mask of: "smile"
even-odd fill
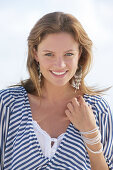
[[[53,71],[51,72],[57,75],[62,75],[66,73],[66,71],[64,72],[55,72]]]
[[[57,77],[62,77],[66,75],[67,71],[63,72],[58,72],[50,71],[52,74],[53,75]]]

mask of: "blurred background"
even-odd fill
[[[105,87],[113,86],[113,1],[111,0],[67,0],[21,0],[17,1],[13,0],[0,0],[0,89],[4,89],[13,84],[20,82],[20,81],[29,77],[26,67],[27,53],[27,38],[31,29],[37,21],[41,17],[47,13],[56,11],[60,11],[70,13],[76,17],[81,23],[86,31],[93,42],[93,54],[94,58],[91,70],[89,74],[86,78],[86,83],[90,86],[94,86],[100,89],[107,88]],[[107,100],[111,107],[113,112],[113,88],[111,88],[103,97]]]

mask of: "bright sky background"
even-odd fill
[[[95,86],[101,89],[106,87],[113,86],[113,0],[17,0],[1,0],[0,3],[0,89],[6,88],[8,86],[20,82],[20,80],[28,78],[28,75],[26,67],[27,51],[27,38],[31,29],[39,18],[45,14],[51,12],[57,11],[61,11],[72,14],[77,17],[92,40],[94,44],[93,53],[94,51],[94,59],[92,69],[86,79],[87,84],[90,85]],[[113,111],[113,88],[110,89],[104,97],[108,101]]]

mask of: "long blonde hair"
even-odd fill
[[[72,34],[75,40],[79,43],[81,50],[82,50],[81,55],[79,62],[79,63],[82,67],[82,78],[81,83],[80,90],[83,94],[87,93],[88,94],[96,94],[100,92],[90,88],[85,85],[84,80],[85,77],[88,73],[89,72],[92,61],[92,42],[85,31],[80,23],[75,17],[70,14],[68,14],[61,12],[52,12],[54,13],[49,13],[45,15],[35,24],[30,33],[28,37],[28,53],[27,66],[30,76],[30,77],[28,80],[20,82],[22,83],[22,84],[28,92],[36,95],[41,96],[41,88],[39,84],[38,76],[37,67],[36,63],[34,59],[34,49],[37,50],[39,44],[47,34],[53,33],[66,32]]]

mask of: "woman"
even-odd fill
[[[1,169],[9,169],[13,170],[22,169],[64,169],[87,170],[91,169],[102,170],[113,169],[113,131],[112,127],[113,121],[109,106],[104,99],[99,96],[100,92],[95,91],[85,85],[84,79],[88,72],[92,61],[92,42],[77,19],[71,15],[60,12],[54,12],[46,15],[41,18],[32,29],[28,38],[28,55],[27,66],[29,71],[30,77],[27,81],[22,82],[20,86],[13,87],[0,91],[1,132]]]

